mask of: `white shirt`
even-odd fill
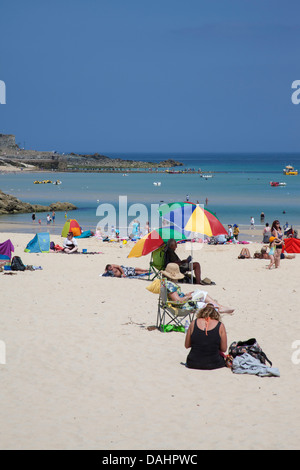
[[[63,246],[66,247],[74,245],[74,246],[78,246],[78,244],[75,238],[74,237],[71,239],[66,238],[64,242]]]

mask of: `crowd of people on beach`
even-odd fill
[[[196,369],[214,369],[226,367],[227,336],[225,327],[221,320],[221,314],[234,314],[234,309],[221,304],[208,294],[207,290],[197,289],[186,294],[182,292],[180,284],[190,282],[192,275],[194,284],[202,286],[216,284],[207,278],[202,279],[201,265],[189,256],[185,259],[180,259],[176,251],[178,245],[175,239],[170,238],[164,246],[164,266],[160,271],[160,277],[165,279],[168,301],[179,304],[181,309],[196,312],[196,317],[190,324],[186,331],[185,346],[190,351],[187,357],[186,367]],[[260,259],[269,260],[266,269],[279,268],[281,259],[293,259],[296,255],[284,254],[284,236],[288,233],[289,227],[287,222],[282,229],[280,222],[276,218],[271,226],[266,222],[262,235],[263,248],[253,254],[253,259]],[[150,276],[149,269],[140,268],[109,263],[105,268],[103,275],[120,278]],[[78,243],[71,230],[62,244],[61,252],[69,254],[78,252]],[[139,221],[135,219],[132,224],[131,240],[137,240],[151,231],[149,221],[142,231]],[[237,224],[229,224],[227,235],[224,242],[237,243],[239,238],[240,230]],[[240,259],[252,259],[249,248],[243,247],[238,257]],[[55,222],[55,211],[47,215],[47,225]],[[119,239],[119,231],[112,226],[113,237]],[[255,230],[254,216],[250,218],[250,229]],[[260,221],[264,221],[264,216],[262,212]],[[35,213],[31,219],[35,222]],[[101,239],[105,240],[101,233]]]
[[[232,367],[232,357],[228,363],[227,344],[227,335],[225,327],[221,320],[221,315],[235,313],[233,308],[222,305],[209,295],[207,291],[198,289],[187,293],[183,293],[180,284],[193,275],[195,284],[200,285],[206,284],[202,278],[200,262],[194,262],[190,256],[182,261],[176,253],[177,243],[175,239],[169,239],[165,246],[164,253],[164,267],[159,274],[165,279],[165,285],[169,301],[179,305],[181,309],[192,310],[196,312],[196,318],[189,324],[185,338],[185,347],[190,350],[187,357],[186,367],[196,369],[216,369],[226,367],[229,363]],[[294,259],[295,255],[284,253],[284,234],[288,224],[282,229],[279,220],[275,220],[270,227],[267,222],[263,231],[263,242],[269,246],[262,246],[260,251],[254,253],[253,259],[264,259],[269,261],[267,268],[279,268],[281,259]],[[110,275],[118,277],[126,277],[146,274],[147,270],[110,264],[105,267],[105,275]],[[238,224],[228,225],[228,235],[227,240],[238,240],[239,234]],[[238,257],[240,259],[251,259],[249,248],[244,247]],[[255,228],[253,217],[251,223],[251,229]]]

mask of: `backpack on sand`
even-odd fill
[[[241,355],[245,353],[247,353],[260,360],[261,363],[266,364],[266,360],[272,367],[272,362],[268,359],[266,355],[261,348],[257,342],[255,338],[252,338],[246,341],[233,342],[230,346],[228,351],[228,355],[234,358],[239,355]]]
[[[24,271],[26,268],[21,259],[19,256],[15,256],[12,258],[11,265],[11,270],[14,271]]]

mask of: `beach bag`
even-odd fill
[[[150,285],[146,287],[146,289],[153,293],[158,294],[160,294],[160,290],[161,284],[160,279],[154,279]]]
[[[228,351],[228,355],[234,358],[239,355],[246,353],[250,354],[264,364],[266,363],[266,360],[272,367],[272,362],[270,361],[257,342],[256,338],[252,338],[246,341],[233,342],[230,346]]]
[[[15,256],[12,258],[11,265],[11,270],[16,271],[24,271],[26,268],[21,259],[19,256]]]

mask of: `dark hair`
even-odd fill
[[[168,240],[167,243],[167,247],[170,248],[173,243],[176,243],[176,240],[173,238],[172,238]]]
[[[106,272],[108,270],[112,270],[108,268],[112,268],[111,264],[107,264],[105,268]]]
[[[279,220],[275,219],[277,220],[274,220],[272,224],[271,231],[273,232],[274,229],[278,230],[276,228],[277,223],[278,224],[279,224]],[[281,231],[281,226],[279,226],[279,227]]]

